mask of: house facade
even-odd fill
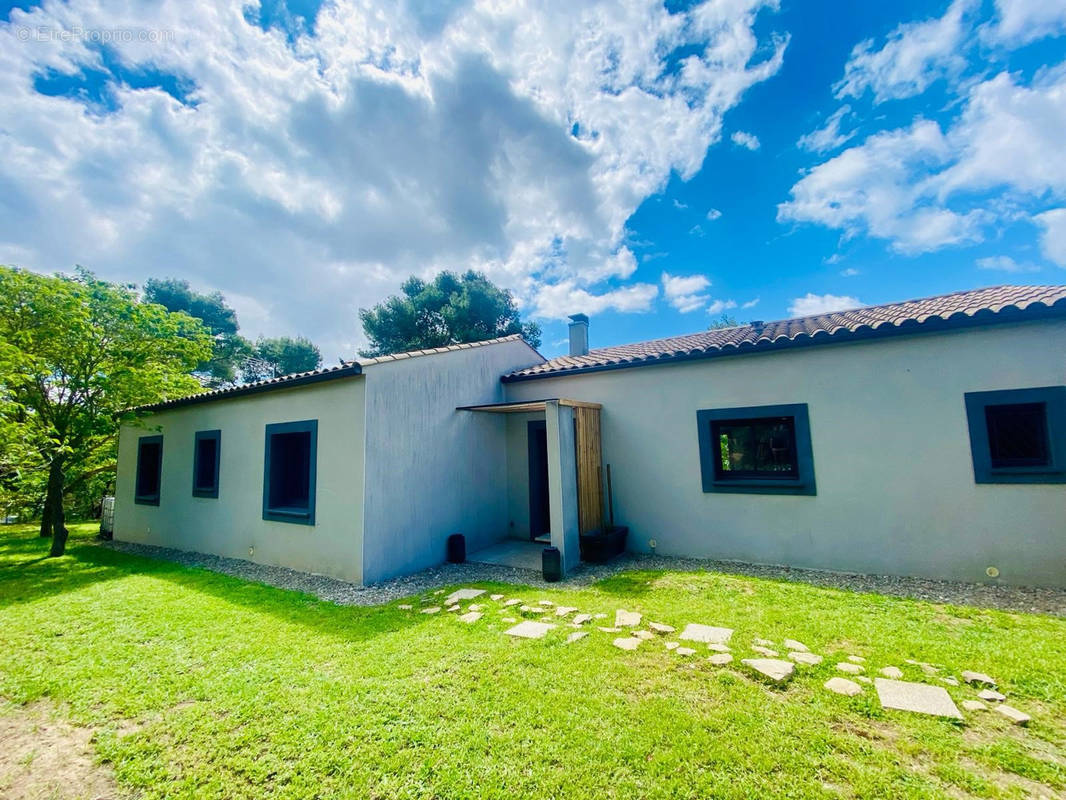
[[[1066,287],[998,287],[777,323],[760,323],[637,344],[588,350],[588,318],[574,316],[569,355],[547,361],[516,337],[358,362],[329,370],[164,403],[121,432],[114,537],[286,566],[369,583],[441,563],[448,534],[464,533],[469,552],[507,538],[547,540],[561,549],[565,569],[578,565],[578,536],[610,519],[629,528],[629,550],[848,571],[1055,586],[1066,586]]]

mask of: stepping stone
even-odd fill
[[[665,646],[668,651],[676,650],[679,646],[679,643],[674,641],[665,642]]]
[[[788,653],[788,657],[794,661],[801,664],[813,666],[819,664],[823,661],[823,657],[806,651],[794,651]]]
[[[523,613],[536,614],[542,614],[547,613],[550,609],[545,607],[524,605],[519,608],[519,611]]]
[[[607,614],[605,613],[596,613],[594,616],[595,619],[605,619],[607,618]]]
[[[614,627],[634,627],[640,624],[642,616],[639,612],[630,612],[623,610],[616,610]]]
[[[465,623],[471,624],[476,622],[484,615],[480,612],[474,611],[469,611],[458,618]]]
[[[583,613],[575,616],[572,621],[572,624],[581,625],[591,620],[593,615]]]
[[[613,640],[613,645],[621,649],[629,651],[634,651],[639,647],[641,640],[637,638],[626,636],[628,637],[620,637]]]
[[[941,677],[940,680],[944,683],[948,685],[955,686],[959,686],[959,681],[952,677]]]
[[[556,609],[556,616],[566,616],[573,612],[579,610],[575,607],[563,606],[557,606]]]
[[[809,648],[802,643],[793,639],[786,639],[783,642],[783,647],[787,650],[798,652],[809,652]]]
[[[993,689],[984,689],[978,693],[978,697],[984,700],[992,702],[1001,702],[1007,699],[1005,695]]]
[[[789,680],[794,674],[795,666],[791,661],[765,658],[766,659],[745,659],[740,662],[760,675],[778,683],[783,683]]]
[[[537,602],[539,605],[547,607],[553,607],[556,605],[553,601],[547,600],[541,600]]]
[[[883,677],[896,680],[904,678],[902,670],[894,666],[888,666],[881,668],[880,673]]]
[[[676,629],[672,626],[666,624],[655,622],[649,622],[648,625],[651,629],[659,633],[673,633]]]
[[[503,599],[505,595],[501,594],[491,594],[490,599],[497,602]]]
[[[700,624],[688,624],[681,633],[679,638],[688,641],[693,641],[711,644],[711,643],[724,644],[728,642],[734,630],[728,628],[711,626]]]
[[[830,691],[842,695],[852,697],[862,693],[862,687],[858,684],[845,678],[839,677],[834,677],[825,682],[824,687]]]
[[[857,664],[845,662],[841,662],[836,665],[837,669],[846,673],[856,675],[864,672],[864,668]]]
[[[716,642],[712,642],[707,644],[708,649],[721,653],[727,653],[731,652],[731,648],[727,645],[720,643]]]
[[[461,607],[457,604],[456,604],[449,606],[446,610],[449,612],[459,612]]]
[[[684,656],[691,656],[696,654],[696,650],[692,648],[679,646],[674,651],[677,655]]]
[[[716,653],[708,658],[708,661],[715,666],[723,666],[732,662],[733,658],[732,654],[728,653]]]
[[[654,633],[650,631],[644,630],[638,630],[630,634],[634,637],[644,640],[648,640],[656,638]]]
[[[751,649],[755,652],[769,658],[776,658],[780,655],[777,651],[761,645],[754,645]]]
[[[521,604],[523,602],[521,599],[514,598],[507,600],[504,604],[505,607],[509,607]]]
[[[470,588],[463,588],[454,592],[445,599],[444,604],[451,605],[463,600],[470,600],[485,594],[485,590]]]
[[[398,604],[398,609],[403,610],[412,610],[413,608],[414,607],[410,604],[400,604],[399,606]]]
[[[525,620],[504,632],[508,635],[521,638],[536,639],[544,638],[548,631],[556,627],[555,625],[534,621]]]
[[[619,633],[623,629],[616,627],[599,627],[598,629],[603,632],[608,633]]]
[[[867,660],[863,657],[854,655],[849,655],[846,660],[856,664],[864,664]]]
[[[1031,721],[1031,716],[1010,706],[1005,704],[1001,704],[994,707],[994,710],[1004,716],[1016,725],[1025,726]]]
[[[566,643],[571,643],[579,640],[589,635],[588,631],[574,631],[566,638]]]
[[[924,663],[920,665],[922,670],[925,675],[930,676],[936,676],[939,670],[935,667],[929,664]]]
[[[872,684],[872,680],[868,677],[862,675],[854,676],[855,681],[862,683],[867,685]]]
[[[752,642],[756,645],[764,647],[770,647],[774,646],[774,642],[770,640],[759,638],[755,638]]]
[[[433,591],[432,595],[438,595],[443,594],[444,590],[445,589],[440,589]]]
[[[438,606],[434,606],[422,609],[421,613],[426,614],[435,614],[440,612],[441,608]]]
[[[482,611],[484,607],[480,604],[472,604],[468,607],[468,611]]]
[[[970,684],[978,684],[987,686],[993,688],[997,685],[995,680],[986,674],[967,670],[962,672],[961,676],[964,681]]]
[[[978,700],[967,699],[969,700],[963,700],[961,704],[964,710],[973,712],[978,711],[984,711],[988,709],[986,704]]]
[[[512,624],[517,622],[517,619],[512,617],[501,617],[501,621],[507,623],[512,623]]]
[[[921,683],[900,681],[881,678],[875,678],[874,683],[882,708],[908,711],[930,715],[962,719],[961,714],[947,691],[941,687]]]

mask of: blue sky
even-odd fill
[[[238,308],[245,334],[303,333],[319,342],[329,362],[363,344],[355,311],[387,296],[408,274],[474,266],[515,292],[526,314],[542,323],[546,356],[562,351],[567,313],[589,312],[593,347],[699,330],[720,315],[765,320],[1001,283],[1066,283],[1066,6],[1038,0],[873,3],[718,0],[697,4],[635,2],[619,7],[547,2],[493,12],[477,3],[384,4],[379,8],[336,2],[151,3],[139,11],[116,1],[0,5],[0,261],[48,272],[80,263],[111,279],[133,281],[170,274],[225,293]]]

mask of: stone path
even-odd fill
[[[887,708],[960,719],[962,716],[951,697],[944,688],[927,684],[900,681],[883,678],[875,678],[874,683],[882,707]]]

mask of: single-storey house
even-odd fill
[[[246,559],[370,583],[442,563],[449,534],[463,533],[469,553],[509,539],[552,542],[568,571],[579,563],[579,534],[602,526],[606,516],[629,528],[629,550],[862,572],[1066,587],[1066,286],[1002,286],[778,322],[760,322],[628,345],[588,349],[588,317],[572,316],[569,355],[546,360],[517,336],[382,357],[158,403],[139,422],[120,431],[114,538]]]

